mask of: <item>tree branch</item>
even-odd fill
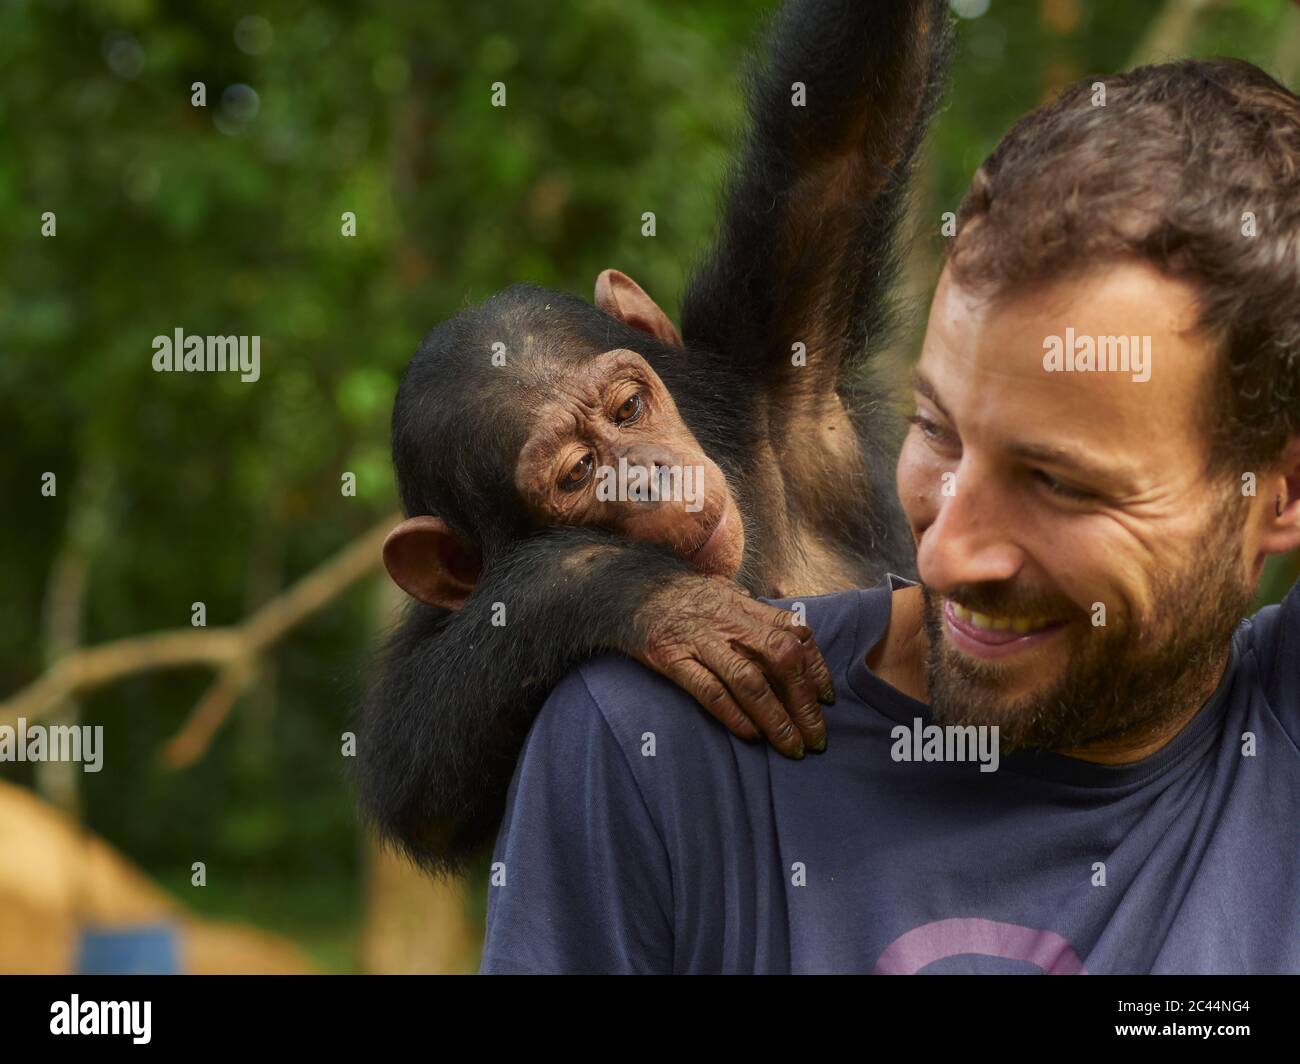
[[[250,687],[256,675],[252,658],[238,659],[219,673],[217,678],[193,709],[179,730],[164,746],[160,758],[167,767],[176,770],[187,768],[201,758],[241,695]]]
[[[0,704],[0,725],[16,726],[19,716],[32,721],[51,711],[67,695],[101,687],[137,672],[206,664],[233,675],[253,670],[255,657],[367,574],[379,563],[382,540],[401,516],[391,515],[247,618],[241,625],[210,629],[179,629],[126,638],[68,654],[54,663],[44,675]],[[217,694],[214,689],[200,704],[199,709]]]

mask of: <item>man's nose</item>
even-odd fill
[[[939,493],[936,518],[921,534],[917,556],[918,573],[923,582],[941,592],[963,585],[1007,580],[1015,576],[1024,565],[1025,553],[1018,540],[1017,510],[993,474],[977,466],[963,463],[951,485],[950,494]]]

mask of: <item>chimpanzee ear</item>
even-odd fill
[[[474,589],[481,570],[481,556],[477,548],[457,534],[442,519],[432,516],[416,516],[403,521],[388,534],[382,550],[385,567],[395,583],[413,597],[426,604],[453,610],[460,609]]]
[[[620,271],[607,268],[598,275],[595,288],[595,303],[598,308],[631,326],[675,346],[681,346],[682,342],[680,334],[669,318],[648,294],[632,279]]]

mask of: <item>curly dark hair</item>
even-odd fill
[[[1108,258],[1135,258],[1194,285],[1200,326],[1219,346],[1221,362],[1211,399],[1211,463],[1215,473],[1274,466],[1290,439],[1300,432],[1300,99],[1258,68],[1241,60],[1223,58],[1148,65],[1124,74],[1083,79],[1016,123],[979,168],[957,214],[957,235],[949,248],[948,268],[963,287],[998,295],[1051,280]],[[1104,105],[1095,104],[1097,82],[1105,85]]]

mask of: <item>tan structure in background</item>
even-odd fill
[[[362,971],[371,974],[471,974],[477,972],[483,928],[469,919],[466,884],[461,880],[434,880],[368,834],[366,841],[366,903],[360,942]]]
[[[288,939],[240,923],[215,921],[194,916],[110,846],[22,787],[0,782],[0,973],[55,974],[72,972],[79,932],[87,924],[109,927],[170,922],[180,929],[181,970],[190,974],[290,974],[316,971],[301,950]]]

